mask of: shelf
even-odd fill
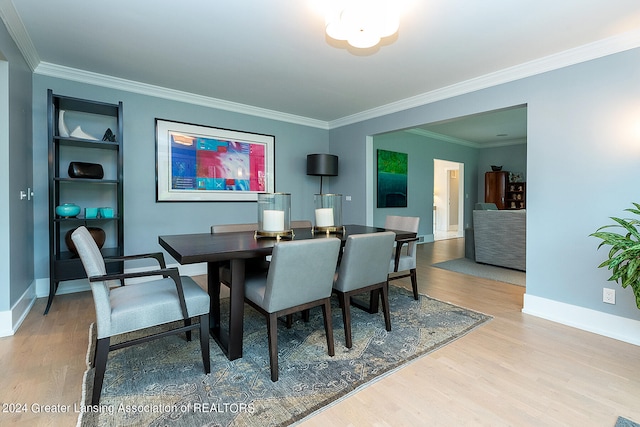
[[[98,184],[117,184],[121,182],[118,180],[106,179],[99,179],[77,178],[55,177],[53,181],[57,181],[61,183],[72,183],[77,184],[81,183]]]
[[[65,251],[59,253],[56,258],[56,262],[76,261],[74,260],[81,261],[78,255],[70,251]],[[102,248],[101,252],[104,258],[119,256],[119,248]]]
[[[124,255],[124,194],[123,153],[122,149],[123,137],[123,117],[122,102],[112,104],[63,96],[53,94],[53,90],[48,90],[48,138],[49,160],[49,232],[50,288],[48,300],[44,315],[48,312],[60,282],[70,280],[86,278],[86,273],[78,255],[69,251],[66,242],[66,237],[70,231],[81,225],[102,227],[106,234],[106,244],[110,247],[100,250],[105,258]],[[71,218],[58,217],[55,212],[56,207],[66,200],[72,200],[86,206],[110,206],[117,215],[112,218],[84,218],[84,210],[78,216]],[[103,179],[73,178],[66,174],[68,164],[73,161],[90,162],[100,164],[104,170]],[[115,141],[106,141],[59,135],[60,115],[63,109],[65,126],[82,129],[90,135],[96,136],[105,129],[110,129],[115,137]],[[114,273],[123,271],[124,267],[122,262],[109,265],[107,271]]]
[[[69,137],[54,136],[54,140],[58,145],[65,146],[69,146],[87,148],[103,149],[114,150],[118,150],[120,146],[118,142],[114,142],[97,140],[91,140]]]
[[[70,111],[74,111],[99,115],[110,116],[117,117],[119,112],[119,105],[93,101],[64,96],[56,95],[53,102],[58,109]]]
[[[88,218],[80,217],[68,218],[58,217],[53,219],[54,222],[80,222],[84,223],[85,222],[108,221],[114,221],[114,220],[118,221],[121,219],[119,216],[115,216],[112,218]]]

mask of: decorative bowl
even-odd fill
[[[492,172],[493,171],[500,171],[502,170],[502,166],[491,165]]]
[[[80,212],[80,207],[73,203],[65,203],[65,204],[57,206],[55,209],[56,214],[61,217],[68,218],[77,216]]]
[[[105,242],[106,238],[106,234],[104,230],[100,228],[96,227],[87,227],[87,229],[100,250],[102,248]],[[75,228],[68,231],[65,236],[65,242],[69,250],[73,253],[77,255],[77,249],[74,244],[72,240],[71,236]]]

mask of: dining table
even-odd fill
[[[343,246],[350,235],[391,231],[395,232],[397,241],[415,238],[417,233],[398,230],[389,230],[379,227],[352,224],[343,226],[342,232],[336,233],[314,232],[313,228],[294,228],[290,236],[281,239],[259,236],[254,231],[219,233],[207,233],[164,235],[158,237],[159,245],[181,265],[200,263],[207,263],[207,288],[210,298],[210,333],[229,360],[234,360],[242,357],[243,334],[245,264],[247,259],[271,255],[275,244],[279,241],[335,237],[340,238]],[[229,316],[227,328],[221,326],[221,303],[220,292],[221,288],[220,267],[223,263],[229,263],[231,275],[229,302]],[[370,298],[369,306],[363,307],[373,312],[377,311],[378,299],[377,295]]]

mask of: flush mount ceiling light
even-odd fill
[[[352,46],[356,48],[369,48],[378,44],[382,38],[391,36],[397,32],[399,27],[399,8],[395,0],[344,0],[331,2],[325,13],[326,32],[329,37],[338,40],[345,40]]]

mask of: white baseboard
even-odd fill
[[[14,335],[28,314],[36,300],[35,289],[36,288],[35,283],[32,283],[11,308],[10,310],[0,312],[0,337],[9,336]]]
[[[525,293],[524,298],[524,306],[521,312],[587,331],[636,345],[640,345],[640,321],[568,304],[531,295]]]
[[[419,235],[418,237],[419,239],[418,244],[431,243],[435,242],[435,239],[434,234],[428,234],[426,235]]]

